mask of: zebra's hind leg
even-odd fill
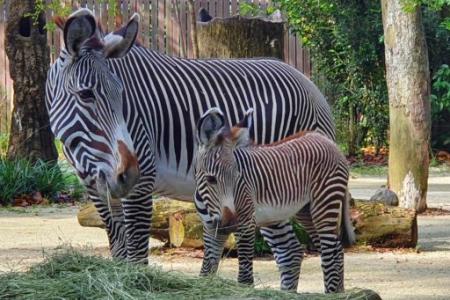
[[[281,290],[296,291],[297,289],[299,279],[301,263],[304,255],[304,247],[299,242],[293,230],[293,228],[289,221],[261,228],[260,231],[265,240],[271,249],[280,272],[281,282]]]
[[[229,234],[222,234],[214,232],[203,226],[204,251],[204,256],[200,273],[200,276],[205,276],[215,274],[217,271],[221,257],[223,252],[224,246]]]
[[[320,240],[320,245],[321,263],[324,276],[324,284],[326,293],[340,292],[344,291],[344,255],[339,233],[340,228],[341,208],[342,200],[334,198],[323,201],[324,205],[312,209],[311,211],[312,219]]]
[[[241,283],[251,285],[254,283],[253,270],[254,247],[255,241],[255,231],[256,227],[255,222],[252,220],[248,222],[243,222],[239,227],[237,233],[238,258],[239,264],[238,282]]]

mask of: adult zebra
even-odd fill
[[[52,131],[64,144],[64,153],[86,186],[89,195],[106,225],[112,256],[147,263],[150,219],[152,214],[152,192],[178,199],[191,201],[195,191],[193,176],[193,160],[196,149],[195,132],[197,119],[210,107],[219,106],[231,124],[242,118],[242,112],[252,106],[258,112],[251,135],[257,143],[270,143],[304,129],[320,131],[334,139],[334,126],[328,104],[313,83],[295,69],[279,61],[266,59],[232,60],[191,60],[170,57],[133,44],[137,35],[139,18],[135,14],[124,27],[117,31],[104,36],[92,13],[85,8],[72,13],[65,23],[59,22],[64,32],[65,47],[49,72],[47,83],[47,103]],[[290,224],[280,224],[264,230],[265,237],[271,246],[280,269],[284,288],[290,288],[290,283],[298,279],[298,274],[292,273],[298,262],[294,254],[298,244],[287,243],[285,238],[294,235]],[[216,270],[220,257],[217,245],[223,242],[220,236],[215,237],[205,229],[205,258],[201,273],[205,274]],[[195,201],[201,211],[205,211],[200,201]],[[209,220],[209,215],[201,215],[205,222]],[[108,194],[121,201],[109,200]]]

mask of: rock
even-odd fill
[[[381,202],[389,206],[398,206],[399,202],[399,200],[395,192],[392,191],[384,187],[379,189],[378,189],[375,193],[370,199],[370,201]]]

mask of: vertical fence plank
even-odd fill
[[[172,17],[173,27],[173,55],[179,57],[180,55],[180,32],[179,15],[180,9],[179,4],[180,0],[173,0],[173,12]]]
[[[179,23],[180,29],[181,41],[181,56],[186,58],[187,57],[187,19],[186,4],[186,0],[179,0],[180,11],[180,15],[179,20],[180,18],[180,25]]]
[[[157,48],[160,52],[164,53],[165,51],[165,13],[166,5],[165,7],[166,0],[158,0],[158,25],[157,23],[158,36],[157,34],[158,44]]]
[[[188,3],[188,0],[185,1],[186,11],[186,48],[187,52],[186,53],[188,58],[192,58],[193,56],[193,51],[191,35],[191,15],[190,7]]]
[[[234,15],[238,13],[238,1],[236,0],[231,0],[231,15]]]
[[[140,29],[141,29],[140,37],[141,43],[142,41],[143,46],[148,47],[150,46],[149,39],[150,41],[150,2],[149,0],[145,0],[139,5],[138,9],[141,19]]]
[[[296,34],[296,45],[297,49],[296,62],[296,68],[302,71],[304,70],[304,59],[305,53],[300,41],[300,39]]]
[[[212,17],[217,17],[217,0],[210,0],[209,3],[209,12]]]
[[[165,35],[166,39],[166,51],[165,51],[168,55],[172,55],[173,49],[172,45],[173,33],[172,29],[173,25],[172,18],[172,4],[173,0],[166,0],[165,6],[166,8],[165,19],[164,19],[166,31]]]
[[[224,4],[225,0],[217,0],[216,7],[216,16],[222,18],[224,17]]]
[[[158,28],[157,23],[158,25],[158,0],[151,0],[151,10],[152,18],[151,29],[152,33],[151,44],[152,49],[157,49],[157,44]]]

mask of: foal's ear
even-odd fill
[[[65,46],[68,52],[73,56],[77,56],[84,42],[85,42],[96,34],[97,28],[95,17],[89,9],[83,8],[76,11],[70,15],[67,21],[63,22],[63,18],[57,22],[60,24],[57,26],[64,26],[63,33],[64,31],[64,40]]]
[[[136,40],[139,29],[139,25],[140,17],[136,12],[130,19],[127,24],[116,31],[110,33],[104,37],[105,48],[104,51],[106,58],[119,58],[125,56],[134,44]]]
[[[252,143],[252,141],[250,137],[250,129],[252,125],[253,121],[253,108],[249,108],[245,113],[244,116],[239,123],[232,127],[231,130],[231,138],[234,146],[237,147],[243,147],[247,146]]]
[[[225,119],[223,113],[220,109],[215,107],[210,109],[204,113],[197,123],[197,134],[199,143],[204,145],[208,145],[215,144],[218,139],[225,128]]]

